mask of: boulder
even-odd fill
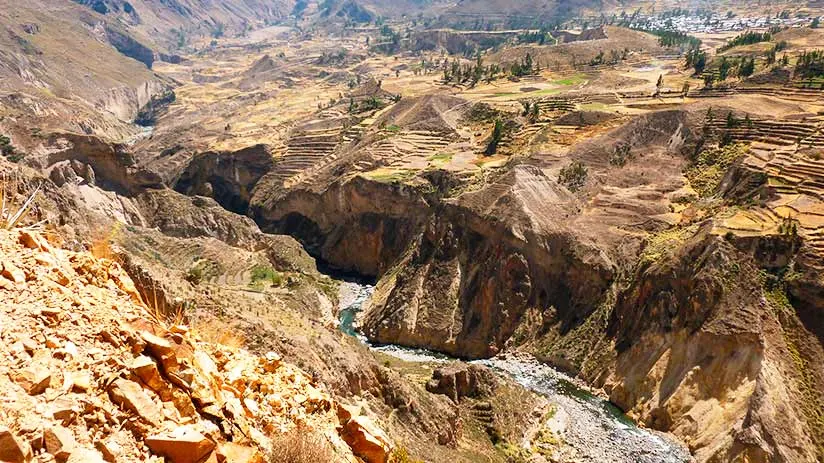
[[[265,461],[263,456],[260,451],[255,448],[234,443],[229,442],[219,446],[217,453],[217,458],[218,462],[224,463],[264,463]]]
[[[5,262],[0,262],[0,275],[13,282],[19,284],[25,282],[26,280],[24,272],[14,265],[12,262],[7,261]]]
[[[166,457],[169,463],[197,463],[205,459],[212,451],[215,447],[215,443],[193,428],[188,426],[181,426],[171,432],[153,435],[146,438],[145,443],[153,453]]]
[[[31,231],[20,230],[19,235],[19,242],[29,249],[38,249],[44,252],[51,252],[54,250],[49,243],[38,233]]]
[[[369,463],[386,463],[391,451],[391,445],[387,436],[366,416],[356,416],[349,420],[343,427],[340,434],[343,439],[349,446],[354,454]]]
[[[73,452],[69,457],[66,463],[104,463],[106,462],[99,452],[93,450],[85,449],[77,449],[77,451]]]
[[[163,416],[161,407],[156,403],[149,396],[138,383],[128,380],[120,378],[113,383],[109,390],[113,402],[126,409],[138,415],[146,422],[155,426],[159,426],[162,422]]]
[[[31,460],[32,451],[29,445],[24,441],[19,439],[7,428],[0,426],[0,461],[11,463],[20,463]]]
[[[76,442],[73,433],[68,429],[61,426],[55,426],[46,429],[44,432],[44,443],[47,452],[55,457],[59,461],[65,461],[70,457],[76,446]]]
[[[165,381],[153,359],[149,357],[141,355],[132,362],[131,369],[134,374],[138,377],[143,384],[158,394],[163,401],[168,401],[172,399],[173,395],[173,390],[170,384]]]
[[[14,380],[30,395],[37,395],[42,393],[49,387],[51,380],[51,374],[46,368],[39,366],[31,366],[21,370],[21,371],[14,375]]]
[[[95,442],[95,446],[102,456],[105,461],[111,463],[116,463],[123,453],[124,452],[122,446],[116,442],[117,441],[111,436],[104,440]]]

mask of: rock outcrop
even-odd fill
[[[0,460],[12,462],[45,461],[47,454],[58,461],[87,462],[153,460],[160,456],[173,463],[196,463],[202,461],[226,461],[228,455],[238,456],[237,461],[262,461],[272,437],[298,427],[305,431],[325,435],[335,449],[337,461],[353,461],[353,450],[371,462],[384,462],[393,444],[366,415],[344,422],[336,418],[337,403],[301,370],[282,361],[275,352],[259,357],[242,349],[200,341],[197,327],[167,324],[144,305],[131,279],[117,263],[59,249],[34,232],[0,232],[0,261],[5,272],[0,277],[0,295],[4,302],[0,315],[3,329],[0,353],[0,384],[5,392],[3,413],[0,417]]]
[[[431,380],[427,383],[426,388],[429,392],[446,395],[456,403],[466,397],[473,398],[486,397],[492,395],[497,385],[497,380],[495,374],[485,367],[460,363],[451,365],[434,370]]]
[[[708,232],[709,224],[694,236],[656,261],[639,268],[637,278],[619,295],[607,329],[617,340],[617,363],[601,381],[611,400],[648,426],[671,432],[683,438],[700,461],[786,461],[811,462],[816,460],[814,440],[820,436],[815,416],[816,398],[804,392],[822,381],[821,375],[799,365],[820,364],[822,350],[813,348],[815,336],[806,329],[779,287],[772,289],[759,265],[770,261],[737,250],[732,243]],[[792,245],[771,247],[792,252]],[[754,248],[745,240],[744,249],[749,252]]]

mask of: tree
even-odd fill
[[[724,81],[727,79],[731,65],[730,61],[726,57],[722,57],[721,63],[719,67],[718,76],[719,81]]]
[[[691,51],[687,56],[687,66],[693,66],[696,75],[703,73],[706,67],[707,61],[707,56],[705,52],[700,50],[696,48]]]
[[[504,128],[503,122],[498,118],[496,118],[495,121],[491,137],[486,149],[485,154],[488,155],[492,155],[497,152],[498,146],[503,136],[503,132]]]
[[[753,74],[755,69],[755,65],[754,58],[750,57],[749,59],[744,58],[739,69],[739,75],[743,77],[747,77]]]
[[[820,25],[820,17],[821,16],[813,18],[813,19],[810,25],[811,28],[818,28]]]
[[[729,128],[733,128],[737,127],[739,122],[737,118],[734,115],[732,111],[729,111],[726,118],[726,127]]]
[[[704,81],[704,87],[708,89],[712,89],[715,78],[713,74],[709,73],[708,73],[706,74],[705,74],[703,79]]]

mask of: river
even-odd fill
[[[692,461],[692,457],[683,445],[669,435],[639,427],[613,404],[596,396],[576,384],[571,378],[549,366],[541,363],[527,355],[502,354],[496,357],[472,362],[486,366],[502,375],[506,375],[521,385],[545,397],[555,405],[556,412],[547,424],[561,439],[564,444],[559,452],[560,460],[565,462],[630,463],[680,463]],[[375,289],[372,285],[345,280],[341,285],[340,328],[343,332],[359,338],[373,349],[406,361],[432,363],[458,361],[445,355],[424,350],[391,345],[373,346],[358,332],[355,322],[357,314]]]

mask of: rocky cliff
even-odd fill
[[[144,304],[133,282],[117,263],[86,254],[60,250],[34,231],[3,231],[0,235],[0,292],[5,303],[0,314],[4,328],[0,368],[5,404],[0,423],[0,460],[11,462],[44,461],[48,458],[73,462],[157,460],[160,456],[171,462],[224,461],[262,462],[267,453],[286,451],[297,442],[284,442],[276,436],[293,430],[291,439],[310,441],[317,434],[325,461],[355,461],[355,454],[370,462],[385,461],[391,442],[372,422],[355,410],[338,405],[312,378],[295,366],[284,363],[274,351],[260,357],[238,347],[206,341],[204,327],[166,324],[162,317]]]

